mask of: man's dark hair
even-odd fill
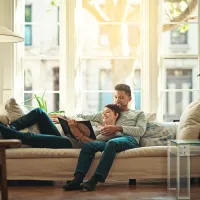
[[[131,97],[131,91],[130,86],[129,86],[125,84],[118,84],[115,86],[115,90],[120,91],[124,91],[127,95]]]
[[[110,109],[116,114],[118,114],[118,117],[116,118],[116,122],[119,118],[122,110],[121,109],[118,105],[114,104],[109,104],[104,107],[106,107]]]

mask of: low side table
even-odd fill
[[[200,154],[200,140],[198,139],[195,139],[191,140],[169,140],[168,143],[168,190],[176,190],[177,194],[177,199],[190,199],[190,160],[191,156],[199,156]]]
[[[8,195],[7,180],[6,163],[6,158],[5,149],[11,147],[16,148],[21,146],[21,141],[19,140],[14,139],[10,139],[6,140],[2,139],[0,141],[0,176],[1,192],[1,199],[4,200],[8,200]]]

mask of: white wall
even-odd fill
[[[9,43],[0,43],[0,103],[2,103],[6,101],[9,98],[13,96],[13,67],[13,49],[14,45]],[[12,30],[13,30],[13,10],[14,0],[0,0],[0,26],[4,26]]]

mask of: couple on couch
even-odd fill
[[[85,189],[89,191],[95,190],[96,186],[98,182],[104,182],[108,174],[117,153],[129,149],[138,147],[140,137],[145,133],[147,121],[144,113],[141,111],[130,110],[127,105],[131,100],[131,91],[129,86],[125,84],[117,84],[115,88],[114,100],[116,105],[113,104],[105,106],[104,111],[93,115],[78,115],[78,116],[88,120],[95,121],[105,125],[100,128],[99,133],[104,136],[102,140],[98,140],[86,142],[83,142],[77,165],[74,175],[74,179],[63,186],[63,190],[76,190]],[[8,127],[0,123],[0,131],[4,139],[20,139],[23,144],[27,144],[37,148],[72,148],[75,146],[71,139],[67,137],[61,137],[59,132],[54,124],[47,114],[40,109],[34,109],[33,111],[13,122]],[[103,152],[100,161],[94,174],[88,181],[83,183],[83,180],[89,169],[96,152],[100,152]],[[24,133],[17,131],[37,123],[42,134]],[[76,124],[73,120],[68,122],[72,128],[76,128]],[[81,132],[77,129],[75,130],[80,133]]]

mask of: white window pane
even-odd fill
[[[198,70],[198,60],[196,59],[164,59],[163,62],[163,66],[165,71],[164,76],[165,77],[163,80],[163,88],[165,89],[169,89],[169,84],[173,83],[174,85],[175,83],[175,88],[173,89],[183,89],[182,84],[186,83],[188,88],[186,89],[197,89],[198,87],[198,76],[197,78]]]
[[[134,60],[128,59],[118,59],[104,60],[100,59],[102,60],[82,60],[81,71],[79,75],[80,75],[80,79],[81,83],[80,85],[83,90],[113,90],[114,86],[117,84],[121,83],[125,83],[129,84],[132,88],[136,89],[140,89],[141,84],[141,80],[140,69],[135,69],[136,66],[138,62]]]
[[[59,56],[59,26],[56,24],[52,24],[50,20],[48,24],[29,25],[25,25],[25,41],[31,43],[26,46],[25,47],[25,56]],[[31,42],[29,42],[30,40],[31,37]]]
[[[169,113],[170,115],[174,115],[176,110],[176,104],[173,102],[176,102],[176,95],[173,91],[173,93],[168,93],[168,98],[167,96],[168,99],[167,100],[171,106],[169,108]],[[170,83],[169,85],[169,89],[175,89],[176,87],[176,85],[174,83]]]
[[[38,60],[35,59],[31,60],[24,60],[24,90],[27,91],[39,91],[43,92],[46,90],[55,91],[59,91],[59,61],[57,60]]]
[[[43,24],[51,22],[53,23],[58,22],[58,6],[56,3],[55,5],[50,2],[55,2],[57,1],[43,0],[25,0],[25,4],[28,6],[32,5],[31,6],[32,8],[31,10],[32,18],[32,22],[37,23],[43,23]],[[25,21],[27,21],[26,19],[25,17]]]
[[[168,92],[164,93],[163,97],[164,97],[163,101],[164,115],[163,114],[164,121],[168,121],[179,120],[181,115],[185,109],[187,105],[188,105],[193,101],[198,99],[198,91],[192,92],[186,91],[182,91],[184,92]]]
[[[82,109],[83,113],[93,113],[99,111],[101,111],[105,105],[112,103],[113,103],[113,93],[109,93],[110,92],[106,93],[84,93],[80,96],[82,96]]]
[[[162,33],[162,51],[164,55],[179,54],[184,55],[193,54],[197,54],[198,52],[198,25],[196,24],[185,24],[181,25],[173,24],[174,25],[169,25],[173,27],[169,30]]]
[[[99,2],[96,2],[96,6],[100,7],[102,11],[94,10],[94,6],[92,2],[88,1],[84,1],[83,5],[82,5],[84,9],[77,11],[77,35],[78,41],[77,48],[79,53],[83,56],[138,56],[139,49],[140,43],[140,23],[139,25],[140,17],[140,1],[135,2],[129,1],[130,5],[126,11],[126,1],[117,2],[116,6],[112,7],[113,1],[105,1],[103,5]],[[109,22],[103,18],[110,18]],[[119,23],[125,20],[128,23]],[[122,18],[126,16],[127,20]],[[104,16],[102,19],[102,14]]]
[[[80,93],[78,97],[77,95],[76,106],[77,110],[75,111],[78,113],[94,113],[100,111],[102,111],[104,106],[108,104],[114,103],[114,99],[113,92],[83,92],[85,93]],[[130,102],[130,106],[132,109],[132,104],[134,104],[135,108],[135,109],[140,110],[141,108],[141,92],[140,90],[136,90],[133,92],[132,90],[132,101]]]
[[[190,103],[190,92],[188,91],[189,92],[184,92],[183,94],[183,98],[182,109],[184,110],[188,104],[189,101]],[[189,83],[183,83],[182,86],[183,89],[188,89],[189,85]]]

